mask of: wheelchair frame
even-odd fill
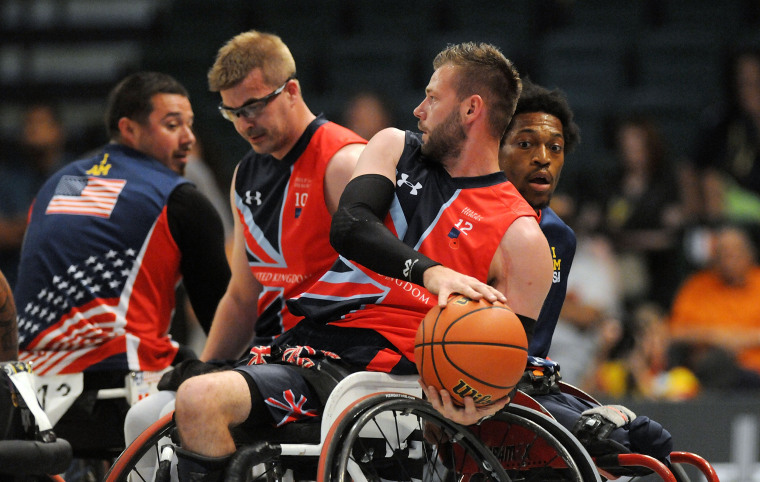
[[[292,461],[310,460],[310,471],[317,460],[317,481],[361,480],[363,471],[380,469],[361,467],[365,461],[352,459],[352,455],[367,438],[362,431],[383,418],[414,415],[423,421],[419,427],[432,426],[447,433],[449,438],[439,438],[433,456],[443,461],[449,452],[465,456],[467,464],[447,470],[454,470],[461,480],[499,480],[503,481],[542,480],[607,480],[619,477],[608,472],[611,467],[637,467],[656,473],[667,482],[683,482],[685,474],[681,471],[676,473],[654,458],[640,454],[621,454],[592,458],[576,439],[533,399],[519,392],[506,410],[479,425],[465,428],[445,419],[422,399],[416,376],[395,376],[378,372],[360,372],[349,375],[338,384],[328,399],[322,418],[318,443],[273,443],[262,442],[242,447],[232,456],[228,469],[228,481],[255,480],[278,481],[299,480]],[[174,425],[172,414],[168,414],[140,435],[117,459],[106,476],[106,481],[129,480],[126,472],[160,440],[172,436]],[[488,440],[481,441],[481,427],[500,422],[511,429],[533,432],[532,440],[489,445]],[[709,482],[718,482],[717,474],[709,463],[697,455],[686,452],[672,452],[671,459],[674,464],[689,464],[695,466]],[[535,464],[540,455],[527,452],[537,446],[543,447],[551,456],[544,467]],[[437,469],[428,468],[419,479],[405,475],[399,480],[449,480],[428,475]],[[166,466],[171,456],[155,447],[154,456]],[[293,429],[285,440],[298,440],[296,423],[276,430]],[[377,448],[366,448],[361,457],[371,459]],[[455,450],[447,447],[449,439],[456,439]],[[421,441],[419,437],[407,443],[409,447]],[[549,479],[546,473],[563,478]],[[381,460],[390,463],[388,454]],[[530,470],[542,475],[530,476]],[[312,474],[303,480],[315,480]],[[385,451],[391,452],[386,440]],[[251,479],[256,473],[261,479]],[[408,448],[399,443],[398,448]]]

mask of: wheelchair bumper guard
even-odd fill
[[[53,442],[46,442],[19,440],[10,440],[0,441],[0,474],[25,475],[56,474],[65,472],[72,460],[72,447],[65,439],[58,439]]]

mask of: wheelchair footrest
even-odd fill
[[[19,475],[36,475],[57,474],[65,472],[72,460],[72,448],[68,441],[60,438],[53,442],[43,442],[27,440],[6,440],[0,441],[0,473]]]
[[[281,454],[281,446],[265,442],[262,442],[241,448],[233,455],[227,467],[226,482],[243,482],[246,480],[247,472],[251,467],[265,462]]]

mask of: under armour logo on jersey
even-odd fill
[[[251,196],[251,192],[252,191],[248,190],[245,195],[246,197],[245,202],[247,205],[251,205],[252,201],[256,201],[257,206],[262,204],[261,197],[261,193],[258,191],[256,191],[255,196]]]
[[[405,267],[403,271],[403,275],[409,280],[411,280],[411,275],[413,267],[416,263],[419,260],[415,259],[413,260],[408,258],[405,262]]]
[[[412,184],[408,179],[408,174],[402,172],[401,179],[397,181],[397,185],[401,187],[404,183],[411,188],[410,195],[417,195],[417,191],[423,187],[419,182]]]

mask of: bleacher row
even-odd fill
[[[468,40],[489,41],[499,45],[523,73],[541,84],[565,89],[575,110],[584,137],[577,157],[599,166],[607,156],[609,120],[620,111],[645,111],[656,115],[671,144],[679,149],[691,142],[700,110],[723,94],[723,60],[728,49],[739,43],[760,42],[760,5],[750,0],[500,0],[470,1],[454,0],[5,0],[0,3],[0,88],[4,94],[0,112],[0,137],[12,135],[23,105],[40,97],[61,102],[67,124],[73,128],[100,122],[106,92],[124,73],[140,68],[158,69],[174,75],[190,89],[199,128],[210,156],[221,155],[230,168],[245,148],[216,113],[217,95],[207,92],[205,75],[219,46],[236,33],[252,27],[280,34],[294,53],[307,100],[314,111],[323,111],[336,120],[349,94],[362,89],[377,89],[396,103],[400,127],[415,128],[411,109],[419,102],[432,69],[432,56],[448,43]]]

